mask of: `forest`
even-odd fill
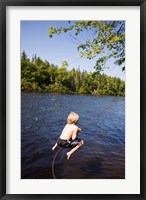
[[[34,55],[32,59],[28,58],[24,50],[21,55],[21,91],[34,92],[56,93],[65,94],[80,94],[103,95],[125,96],[125,82],[119,78],[113,77],[108,76],[97,71],[93,72],[81,71],[78,67],[77,69],[73,68],[70,70],[67,69],[67,63],[62,61],[62,66],[59,67],[53,64],[50,64],[47,60],[43,61],[41,58]]]

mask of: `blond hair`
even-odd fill
[[[76,124],[77,123],[79,119],[79,115],[74,112],[72,112],[68,115],[67,122],[69,124]]]

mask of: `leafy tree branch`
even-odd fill
[[[85,57],[88,59],[92,59],[98,56],[98,58],[95,64],[95,68],[97,72],[103,71],[107,61],[112,58],[114,61],[113,65],[117,65],[122,66],[122,70],[125,71],[125,65],[124,67],[125,57],[125,22],[123,21],[77,21],[72,25],[70,25],[71,22],[69,21],[69,25],[66,29],[66,27],[62,27],[54,28],[51,26],[49,27],[48,32],[49,37],[52,38],[54,34],[60,35],[61,34],[69,32],[73,30],[75,31],[74,36],[72,36],[78,45],[77,49],[80,53],[80,57]],[[77,37],[82,31],[92,31],[95,38],[91,39],[87,38],[84,44],[77,39]]]

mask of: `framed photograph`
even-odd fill
[[[146,42],[145,22],[146,0],[112,1],[97,0],[85,1],[50,0],[40,1],[0,1],[1,44],[0,49],[1,56],[0,75],[0,157],[0,199],[7,199],[104,199],[125,199],[146,200],[145,185],[145,123],[145,103],[146,99],[145,92],[145,57]]]

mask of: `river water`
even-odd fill
[[[55,178],[60,179],[125,179],[125,97],[103,96],[79,95],[40,94],[38,93],[26,93],[22,92],[21,99],[21,179],[53,179],[52,170],[52,163],[58,148],[54,151],[51,150],[53,145],[55,144],[62,130],[66,123],[66,118],[71,111],[78,113],[80,117],[78,124],[79,127],[83,127],[81,132],[78,137],[84,140],[84,146],[79,149],[71,158],[70,160],[67,160],[66,155],[69,149],[63,149],[58,153],[54,165]]]

